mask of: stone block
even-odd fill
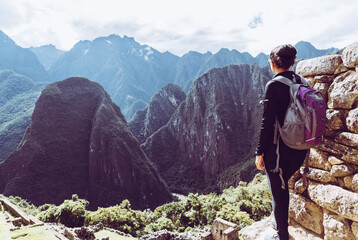
[[[325,139],[323,144],[317,146],[318,149],[331,153],[337,157],[338,158],[346,162],[349,162],[358,165],[358,150],[355,148],[350,147],[340,144],[329,139]]]
[[[341,73],[346,72],[349,70],[342,62],[337,68],[334,73],[336,75]]]
[[[288,188],[291,189],[295,189],[295,185],[296,181],[300,179],[301,177],[300,171],[298,169],[291,177],[288,181]]]
[[[352,222],[351,228],[352,232],[357,240],[358,238],[358,222]]]
[[[358,193],[358,173],[354,174],[353,174],[345,177],[344,180],[345,187]]]
[[[334,165],[343,164],[344,162],[345,161],[341,160],[334,156],[329,156],[328,158],[328,162],[332,165]]]
[[[201,235],[201,240],[214,240],[212,236],[211,232],[206,232]]]
[[[296,71],[299,75],[306,76],[320,75],[322,74],[326,75],[333,74],[337,68],[342,62],[341,56],[339,55],[326,55],[328,56],[324,56],[312,59],[309,59],[298,62],[296,69]]]
[[[314,77],[305,77],[305,79],[310,87],[313,88],[316,83],[316,81]]]
[[[315,168],[324,169],[322,170],[330,171],[331,169],[331,165],[328,160],[328,153],[314,148],[311,148],[310,151],[309,162],[309,166]]]
[[[356,133],[346,132],[342,132],[338,134],[337,134],[335,138],[335,141],[339,143],[353,147],[358,147],[358,134]]]
[[[215,240],[228,240],[237,239],[238,237],[238,229],[236,224],[235,224],[219,218],[216,218],[211,228],[211,230],[212,238]]]
[[[331,175],[329,171],[327,171],[319,169],[309,167],[309,171],[307,174],[307,178],[312,180],[324,183],[336,183],[337,181],[337,179]],[[300,169],[302,176],[304,173],[304,167],[301,167]]]
[[[344,189],[340,187],[334,185],[324,184],[319,183],[310,181],[307,191],[310,199],[321,207],[329,210],[343,217],[354,221],[358,221],[358,194]]]
[[[322,208],[310,200],[302,196],[295,194],[291,192],[290,195],[289,213],[289,217],[295,221],[300,223],[304,227],[320,235],[323,231],[323,213]]]
[[[352,240],[355,238],[353,234],[349,225],[349,222],[345,219],[338,215],[328,211],[326,211],[325,210],[323,219],[324,231],[324,240]]]
[[[358,42],[355,42],[345,48],[342,54],[342,59],[345,66],[349,68],[353,68],[357,66],[358,64]]]
[[[304,184],[303,178],[302,178],[298,180],[295,184],[293,189],[296,193],[301,194],[305,191],[306,191],[306,190],[308,186],[308,184]]]
[[[349,111],[346,120],[346,125],[349,131],[353,132],[354,133],[358,133],[358,108],[356,108],[354,109]]]
[[[330,83],[316,83],[313,88],[318,91],[321,92],[321,93],[327,103],[328,97],[328,90],[330,86]]]
[[[326,127],[331,130],[344,130],[346,127],[345,123],[345,119],[348,114],[348,111],[346,110],[326,109],[326,119],[327,117]]]
[[[335,77],[334,75],[317,75],[319,76],[315,76],[314,79],[315,83],[332,83]]]
[[[351,109],[356,102],[358,98],[358,74],[354,71],[349,71],[336,77],[331,85],[328,90],[328,102],[327,106],[330,108]]]
[[[333,177],[343,177],[348,176],[358,171],[358,166],[357,166],[350,164],[340,164],[338,165],[333,165],[331,170],[330,172]]]

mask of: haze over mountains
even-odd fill
[[[80,41],[70,50],[62,54],[51,47],[31,48],[31,50],[37,54],[39,58],[48,69],[51,81],[58,81],[73,76],[83,76],[100,83],[108,92],[115,103],[119,105],[127,120],[130,120],[137,110],[145,108],[153,95],[168,83],[174,83],[183,88],[185,92],[188,92],[194,80],[211,69],[217,67],[223,67],[232,64],[251,64],[256,63],[262,67],[267,65],[268,55],[262,53],[255,57],[246,52],[242,53],[236,50],[222,49],[218,52],[214,54],[210,52],[204,53],[200,53],[192,51],[180,57],[167,52],[162,53],[149,46],[140,44],[130,37],[120,37],[116,35],[111,35],[107,37],[99,37],[92,41]],[[309,42],[299,42],[296,45],[299,50],[298,58],[310,58],[320,56],[335,50],[336,49],[317,50]],[[58,57],[57,61],[54,60]],[[48,66],[52,63],[51,67]]]
[[[262,95],[264,85],[272,75],[267,65],[268,56],[262,53],[255,57],[235,50],[223,49],[216,53],[200,53],[192,51],[180,57],[167,52],[162,53],[146,45],[141,45],[132,38],[113,35],[98,38],[92,41],[80,41],[69,51],[63,52],[50,45],[37,48],[25,49],[18,46],[4,33],[0,31],[0,100],[3,105],[0,109],[0,163],[0,191],[9,194],[23,194],[39,204],[43,201],[57,202],[75,193],[90,199],[96,206],[113,204],[122,199],[115,196],[120,195],[130,199],[137,207],[153,207],[170,199],[166,184],[175,192],[187,193],[193,191],[219,191],[241,180],[246,180],[255,172],[245,166],[252,156],[259,125],[260,108],[257,103]],[[306,42],[298,42],[299,58],[320,56],[336,49],[318,50]],[[52,192],[44,201],[40,198],[51,185],[64,191]],[[24,183],[34,179],[36,184],[27,190],[23,188]],[[61,174],[57,183],[47,171]],[[35,102],[46,84],[50,84],[43,92],[35,107]],[[83,76],[96,83],[78,77],[63,81],[72,76]],[[77,184],[69,187],[69,179]],[[76,169],[75,173],[67,173],[69,169]],[[153,186],[161,185],[155,193]],[[18,169],[17,174],[8,169]],[[45,181],[50,184],[42,186]],[[100,191],[100,185],[105,191]]]

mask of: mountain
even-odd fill
[[[35,54],[28,49],[20,47],[11,39],[3,32],[0,29],[0,69],[8,69],[25,76],[31,79],[36,82],[44,82],[49,81],[49,75],[44,68],[37,58]]]
[[[50,44],[51,45],[46,45],[39,47],[33,47],[29,48],[32,52],[36,54],[37,57],[42,64],[46,70],[49,70],[51,66],[64,52],[65,51],[58,50],[54,45]]]
[[[334,52],[339,49],[334,48],[324,49],[320,50],[315,48],[311,43],[303,41],[299,41],[295,46],[295,47],[297,50],[297,59],[307,59],[319,57]]]
[[[0,70],[0,162],[6,159],[6,157],[16,149],[24,134],[26,129],[29,125],[31,120],[31,116],[37,100],[41,92],[46,85],[45,83],[35,83],[30,79],[22,75],[17,74],[10,70]]]
[[[113,103],[109,96],[101,86],[84,78],[76,77],[50,84],[43,90],[36,104],[30,124],[17,150],[0,164],[0,191],[5,195],[12,195],[22,197],[37,205],[48,203],[60,204],[74,193],[90,201],[90,207],[107,206],[118,204],[125,199],[129,199],[134,208],[152,208],[171,200],[171,196],[166,185],[158,174],[155,168],[141,149],[139,144],[128,129],[126,121],[118,106]]]
[[[186,92],[189,90],[194,80],[213,68],[217,68],[227,66],[233,64],[251,64],[255,62],[255,58],[248,53],[241,53],[236,50],[231,50],[224,48],[215,54],[209,52],[205,54],[201,54],[196,52],[190,52],[182,57],[179,61],[174,71],[174,83],[175,83],[183,87]]]
[[[115,35],[109,35],[111,36],[98,38],[93,41],[80,41],[68,52],[64,53],[52,66],[49,71],[54,82],[72,76],[81,76],[86,77],[101,84],[108,92],[115,103],[119,105],[128,119],[130,119],[137,109],[144,108],[154,94],[171,80],[169,73],[172,66],[176,64],[178,57],[168,52],[162,53],[146,45],[141,45],[131,38],[125,36],[122,38]],[[138,108],[133,110],[133,107]]]
[[[255,65],[232,65],[222,68],[214,68],[196,80],[193,84],[186,98],[179,106],[167,124],[162,127],[146,140],[142,147],[146,154],[157,166],[158,170],[173,192],[185,193],[194,192],[207,192],[219,190],[220,184],[216,185],[217,176],[231,167],[238,164],[242,166],[252,157],[256,144],[262,111],[262,107],[258,103],[263,93],[265,84],[272,76],[267,67],[263,69]]]
[[[178,86],[174,84],[170,83],[165,86],[157,93],[153,96],[150,102],[146,108],[142,110],[137,111],[133,118],[129,121],[128,125],[131,131],[140,143],[144,143],[146,139],[163,126],[167,123],[181,102],[185,100],[186,96],[185,92]]]

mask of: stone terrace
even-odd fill
[[[311,150],[309,163],[308,184],[304,185],[302,180],[303,168],[294,175],[289,182],[290,192],[290,203],[289,216],[291,225],[289,229],[290,233],[294,239],[354,240],[358,238],[358,72],[358,41],[346,47],[341,55],[329,55],[313,59],[305,60],[298,63],[296,72],[307,79],[310,86],[322,93],[327,101],[327,113],[326,136],[324,144]],[[262,233],[268,228],[267,219],[261,222],[255,223],[255,227],[247,227],[240,231],[240,235],[245,239],[260,239],[259,229]]]

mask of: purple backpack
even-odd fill
[[[290,87],[290,102],[285,115],[283,127],[281,127],[276,116],[274,143],[278,145],[276,151],[277,157],[276,164],[276,168],[270,171],[279,173],[281,180],[281,187],[285,190],[285,183],[283,179],[283,175],[282,170],[279,166],[279,160],[280,156],[279,151],[279,143],[278,138],[281,138],[286,145],[294,149],[305,150],[320,144],[323,143],[325,134],[326,112],[326,104],[321,93],[308,86],[306,80],[298,75],[294,75],[293,81],[283,76],[278,76],[270,81],[278,81]],[[308,153],[305,160],[306,164],[307,165],[308,158]],[[301,79],[301,83],[296,82]],[[305,168],[305,172],[307,172],[307,166]],[[277,137],[278,130],[280,135]],[[304,176],[304,182],[306,181]]]
[[[287,85],[290,87],[290,102],[285,116],[284,123],[281,128],[276,120],[276,128],[280,131],[280,136],[286,145],[294,149],[308,149],[322,143],[325,135],[326,111],[326,104],[321,93],[308,86],[307,82],[302,78],[296,75],[295,76],[292,81],[289,79],[282,76],[279,76],[273,79],[273,81],[278,81]],[[297,83],[297,79],[301,79],[301,83]]]

